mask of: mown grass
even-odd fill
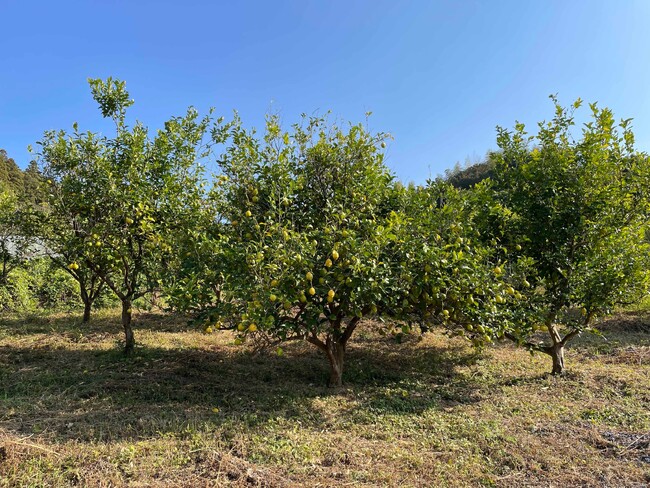
[[[646,486],[650,481],[650,318],[644,313],[624,312],[602,325],[606,338],[583,337],[567,352],[569,375],[559,378],[548,376],[549,360],[503,344],[478,354],[460,339],[452,339],[436,332],[397,343],[376,333],[369,323],[353,338],[348,352],[343,390],[326,389],[327,365],[321,354],[309,345],[295,343],[284,347],[284,355],[253,352],[235,344],[228,333],[207,335],[188,326],[182,318],[160,314],[139,314],[136,327],[138,346],[133,357],[122,356],[117,312],[104,312],[86,327],[69,315],[0,319],[0,486],[507,486]]]

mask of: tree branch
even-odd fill
[[[355,329],[360,319],[359,317],[353,317],[349,322],[346,327],[342,336],[340,339],[340,342],[345,345],[351,336]]]
[[[568,333],[560,342],[560,344],[562,347],[566,345],[571,339],[582,332],[578,329],[574,329]]]
[[[316,346],[320,349],[327,352],[327,347],[325,343],[317,337],[316,333],[313,331],[311,331],[311,335],[306,336],[305,339],[310,343]]]

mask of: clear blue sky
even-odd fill
[[[650,1],[410,1],[191,1],[139,0],[29,1],[0,0],[1,37],[0,42],[0,144],[23,168],[31,158],[25,148],[39,139],[45,129],[69,128],[77,120],[82,129],[101,130],[105,128],[89,94],[86,78],[114,76],[127,81],[127,86],[136,102],[130,113],[153,129],[191,104],[203,111],[213,105],[224,116],[237,109],[248,126],[261,126],[265,112],[279,112],[287,124],[296,121],[300,113],[333,111],[338,118],[362,122],[365,111],[372,111],[371,129],[392,132],[394,139],[387,148],[388,163],[402,180],[421,182],[468,158],[476,161],[495,145],[495,125],[512,126],[516,118],[528,124],[553,116],[548,94],[557,93],[565,105],[579,97],[611,107],[618,118],[633,117],[639,148],[650,149]]]

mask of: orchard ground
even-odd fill
[[[204,334],[177,316],[142,313],[135,315],[137,348],[131,357],[122,356],[119,311],[100,312],[88,326],[68,315],[0,319],[0,486],[491,486],[648,486],[650,473],[650,312],[622,312],[601,324],[605,339],[586,335],[571,344],[567,354],[568,375],[560,378],[549,376],[550,358],[504,344],[476,353],[464,340],[433,331],[422,338],[407,335],[401,343],[377,333],[371,322],[364,323],[349,344],[343,390],[327,389],[328,366],[325,357],[309,344],[295,343],[283,346],[283,352],[258,353],[235,344],[231,333]]]

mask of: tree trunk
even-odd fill
[[[330,367],[330,377],[328,386],[335,388],[342,386],[342,380],[344,360],[346,345],[361,318],[357,317],[352,318],[343,331],[340,330],[341,318],[339,317],[332,325],[332,329],[328,334],[324,342],[318,338],[316,333],[314,332],[307,336],[306,340],[317,347],[327,355]]]
[[[128,299],[122,300],[122,324],[125,334],[125,348],[124,353],[127,354],[131,353],[133,351],[135,344],[134,335],[131,327],[132,311],[132,302]]]
[[[2,267],[2,271],[0,274],[0,285],[5,287],[8,283],[8,273],[7,264],[6,260],[3,259]],[[3,249],[3,253],[5,252]]]
[[[551,357],[553,362],[553,366],[551,374],[556,375],[562,374],[565,370],[564,363],[564,343],[558,330],[555,324],[549,319],[547,327],[552,343],[545,352],[547,352]]]
[[[328,386],[333,388],[342,387],[342,378],[344,361],[345,347],[345,342],[339,341],[328,337],[326,346],[327,350],[326,351],[330,366],[330,377]]]
[[[90,320],[91,314],[92,302],[89,298],[85,298],[84,301],[84,305],[83,320],[82,318],[83,323],[88,323]]]
[[[564,358],[564,345],[560,344],[556,344],[550,348],[549,353],[551,355],[553,364],[552,373],[554,375],[559,375],[565,373]]]
[[[80,285],[80,292],[82,300],[84,304],[84,310],[82,322],[86,323],[90,321],[91,312],[92,304],[92,300],[90,296],[87,292],[85,288],[85,284],[82,280],[78,280]]]

